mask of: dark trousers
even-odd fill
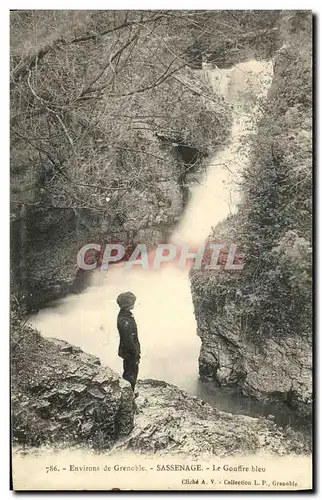
[[[123,359],[123,378],[128,381],[130,382],[133,391],[134,391],[136,382],[137,380],[139,365],[139,361],[135,358],[129,357],[127,357]]]

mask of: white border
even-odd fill
[[[68,2],[60,0],[53,2],[42,0],[26,2],[22,0],[10,2],[3,2],[0,8],[1,63],[2,73],[0,94],[2,102],[1,111],[1,141],[2,165],[0,186],[1,190],[1,251],[0,260],[2,267],[1,279],[0,316],[2,320],[0,353],[2,357],[1,368],[1,380],[2,384],[1,397],[2,407],[0,428],[1,432],[1,478],[0,482],[1,498],[11,498],[13,493],[8,491],[9,487],[9,410],[8,406],[9,398],[9,342],[8,329],[9,325],[8,300],[9,268],[9,163],[9,133],[8,129],[9,117],[9,106],[8,102],[9,88],[8,82],[9,54],[9,34],[8,9],[103,9],[210,9],[243,9],[283,9],[296,10],[309,9],[318,15],[320,10],[318,1],[302,2],[295,0],[271,0],[270,2],[248,1],[242,3],[230,0],[219,2],[200,0],[196,2],[178,0],[156,1],[132,1],[118,0],[118,2],[73,0]],[[318,219],[316,239],[316,258],[321,257],[321,248],[319,240],[321,225],[321,203],[318,203],[316,215]],[[318,350],[316,361],[322,360],[320,336],[320,322],[317,322],[316,339]],[[321,140],[321,130],[317,130],[316,139],[316,171],[318,167],[318,146]],[[317,175],[317,200],[321,195],[322,175]],[[322,305],[321,294],[317,285],[318,299],[315,306],[317,315]],[[317,398],[321,385],[319,369],[315,387]],[[321,398],[319,398],[316,417],[317,425],[321,414]],[[316,62],[320,64],[320,41],[315,33],[318,44]],[[316,120],[321,114],[321,103],[316,95],[316,101],[319,105],[316,111]],[[237,492],[230,495],[216,494],[216,497],[226,498],[239,496]],[[317,81],[321,83],[321,63],[316,74]],[[316,452],[318,456],[321,448],[321,434],[318,429],[319,446]],[[321,284],[321,266],[316,271]],[[317,470],[317,486],[320,491],[319,475]],[[177,498],[182,495],[167,495],[167,497]],[[89,493],[81,496],[89,498],[93,495]],[[252,498],[262,498],[260,492]],[[274,495],[276,499],[285,495]],[[197,492],[193,497],[201,497]],[[319,457],[317,457],[317,465],[319,465]],[[53,494],[46,494],[47,498]],[[318,87],[316,82],[316,91]]]

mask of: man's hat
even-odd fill
[[[118,304],[120,308],[127,308],[133,306],[136,300],[136,296],[131,292],[123,292],[125,293],[121,293],[117,298],[117,304]]]

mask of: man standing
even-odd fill
[[[117,326],[120,337],[120,341],[118,354],[123,360],[123,378],[130,382],[133,392],[134,391],[137,378],[141,351],[140,348],[140,344],[138,339],[137,326],[131,310],[133,309],[136,299],[135,295],[131,292],[126,292],[120,294],[117,298],[117,302],[120,308],[117,320]]]

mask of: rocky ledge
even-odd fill
[[[99,359],[82,351],[66,342],[54,339],[45,339],[37,332],[25,325],[12,325],[12,420],[13,442],[31,446],[37,446],[50,443],[81,443],[97,448],[108,448],[119,438],[129,433],[133,426],[133,394],[129,384],[120,378],[110,368],[101,366]]]
[[[296,453],[301,454],[310,453],[310,444],[300,433],[288,428],[278,428],[274,421],[264,418],[256,418],[219,411],[202,400],[192,396],[174,386],[161,381],[153,380],[143,380],[138,383],[139,396],[136,400],[136,410],[133,430],[128,436],[120,440],[114,447],[114,451],[128,450],[138,453],[192,456],[213,455],[220,457],[235,455],[247,456],[255,454],[280,455]]]
[[[158,380],[143,380],[138,383],[139,396],[134,400],[130,385],[107,367],[102,366],[99,359],[64,341],[53,339],[46,339],[15,316],[12,322],[12,426],[13,444],[24,447],[55,446],[70,446],[79,445],[98,450],[129,450],[138,453],[155,453],[196,456],[203,454],[214,454],[218,456],[253,454],[259,452],[272,454],[309,453],[310,446],[303,434],[288,428],[278,428],[274,421],[264,418],[256,418],[219,411],[200,399],[194,397],[174,386]]]

